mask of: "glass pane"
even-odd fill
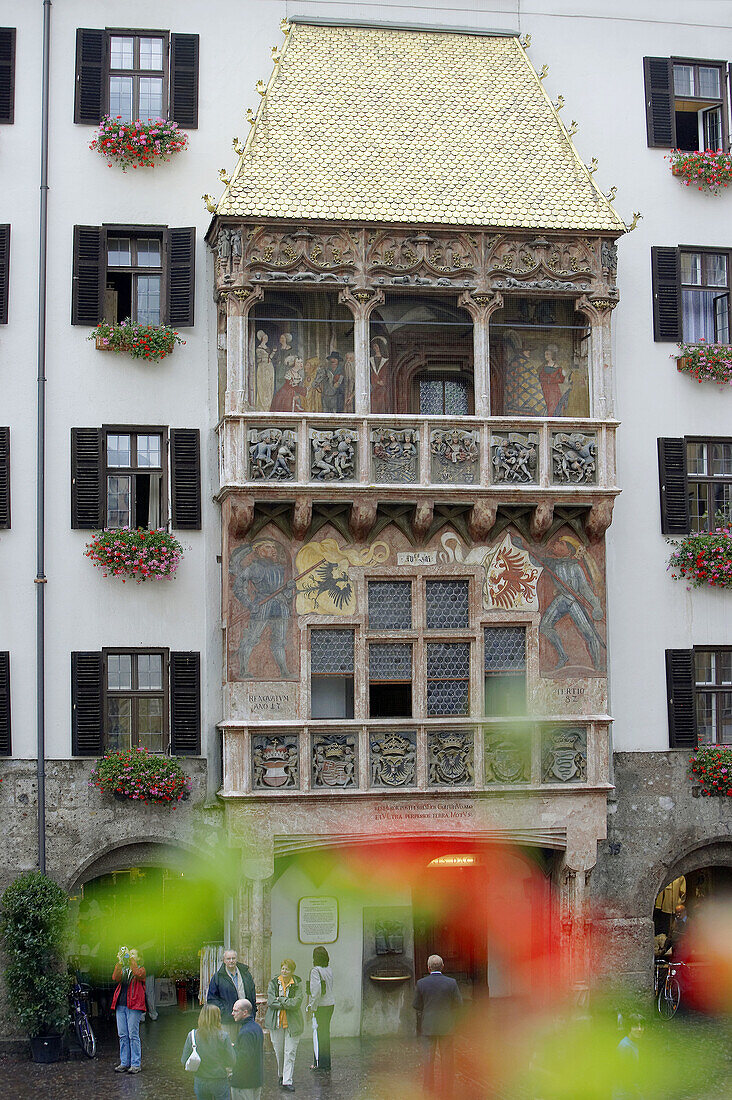
[[[107,435],[107,465],[110,467],[129,467],[131,464],[131,436],[128,434],[115,434],[111,433]]]
[[[163,66],[163,40],[159,38],[140,37],[140,69],[145,70],[161,70]]]
[[[715,312],[716,342],[723,344],[729,344],[730,341],[729,336],[730,331],[729,320],[729,294],[718,295],[714,302]]]
[[[145,276],[139,275],[136,279],[136,320],[142,324],[160,325],[160,297],[161,277],[157,275],[153,276]]]
[[[717,67],[699,66],[698,73],[699,78],[697,94],[701,97],[711,99],[716,99],[720,98],[720,71]]]
[[[107,700],[107,747],[113,751],[132,748],[132,699],[109,696]]]
[[[718,695],[719,703],[719,726],[717,740],[721,743],[729,744],[732,740],[732,693],[727,692],[723,692]]]
[[[723,523],[727,525],[732,517],[732,485],[728,483],[711,484],[712,498],[712,513],[709,519],[712,527],[716,527]]]
[[[160,468],[161,464],[161,436],[157,434],[146,435],[140,434],[137,437],[137,464],[138,468]]]
[[[311,717],[316,718],[341,718],[348,719],[353,718],[353,677],[323,676],[317,676],[312,680],[311,689]]]
[[[712,476],[727,476],[732,475],[732,444],[728,443],[708,443],[709,467],[709,471]]]
[[[491,673],[485,676],[485,715],[490,717],[516,715],[525,713],[526,707],[526,676],[521,673]]]
[[[445,412],[444,405],[444,397],[443,384],[441,380],[420,379],[419,386],[420,403],[419,412],[424,415],[441,415]]]
[[[397,629],[410,629],[412,625],[411,582],[371,581],[368,585],[368,612],[370,629],[388,630]]]
[[[681,267],[681,280],[683,284],[702,285],[702,253],[682,252],[680,257]]]
[[[371,680],[388,680],[403,681],[412,679],[412,645],[408,643],[400,643],[396,644],[370,644],[369,649],[369,676]]]
[[[109,690],[132,690],[132,658],[130,654],[107,654],[107,682]]]
[[[139,117],[143,120],[153,119],[162,117],[163,101],[163,79],[158,77],[139,77]]]
[[[450,680],[432,681],[428,680],[427,685],[427,716],[467,715],[469,711],[469,680]]]
[[[714,652],[695,651],[694,655],[695,673],[695,683],[704,685],[714,683]]]
[[[722,151],[722,116],[720,107],[703,112],[704,138],[704,145],[706,149],[710,149],[716,151]]]
[[[153,752],[159,752],[164,749],[163,736],[163,700],[159,697],[141,698],[136,699],[137,711],[137,741],[140,747],[144,747]]]
[[[107,476],[107,515],[106,526],[110,528],[125,528],[131,525],[130,501],[131,491],[131,476]]]
[[[692,531],[702,531],[707,529],[708,500],[707,495],[707,484],[693,484],[689,486],[688,493],[691,527]]]
[[[715,712],[714,703],[715,697],[713,693],[702,692],[697,694],[696,698],[697,706],[697,731],[699,743],[706,744],[715,742]]]
[[[315,630],[311,632],[311,671],[316,674],[352,674],[354,665],[354,629],[342,629],[340,630]]]
[[[134,66],[134,37],[112,36],[110,42],[110,66],[112,70],[119,69],[132,69]]]
[[[691,475],[702,475],[706,473],[706,444],[699,442],[689,442],[687,445],[687,472]]]
[[[457,380],[445,380],[445,413],[449,415],[469,415],[469,403],[468,386],[466,381],[461,379]]]
[[[717,254],[711,253],[706,256],[706,277],[705,281],[708,286],[726,288],[728,284],[727,275],[727,256],[724,254]]]
[[[161,267],[161,243],[159,239],[151,238],[137,238],[137,267]]]
[[[486,627],[484,631],[485,649],[485,671],[496,672],[517,672],[525,670],[525,627]]]
[[[125,121],[132,121],[133,77],[111,76],[110,81],[110,116]]]
[[[675,64],[673,67],[674,89],[675,95],[680,96],[694,96],[694,71],[693,66]]]
[[[470,643],[428,643],[427,648],[427,712],[430,716],[467,714],[469,706],[469,675]]]
[[[427,629],[455,629],[469,626],[469,582],[465,580],[428,580],[426,583]]]
[[[703,341],[710,343],[715,343],[715,309],[714,300],[717,295],[715,291],[707,290],[692,290],[682,289],[682,315],[683,337],[686,342],[693,343]]]
[[[721,651],[716,654],[717,660],[717,682],[724,684],[732,684],[732,651]]]
[[[158,654],[139,654],[137,657],[137,663],[138,681],[137,685],[140,690],[162,690],[162,655]]]
[[[110,237],[108,240],[108,267],[124,266],[128,267],[132,264],[131,251],[131,243],[129,238]]]

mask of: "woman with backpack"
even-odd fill
[[[197,1028],[188,1034],[181,1057],[181,1062],[186,1069],[194,1073],[194,1089],[197,1100],[230,1100],[229,1070],[235,1066],[235,1053],[230,1039],[222,1026],[220,1009],[214,1004],[205,1004],[199,1014]],[[197,1059],[191,1057],[195,1052],[198,1057],[198,1065],[195,1064]]]
[[[329,955],[325,947],[319,946],[313,950],[313,966],[310,972],[308,984],[309,997],[307,1009],[313,1016],[313,1035],[314,1061],[311,1069],[317,1072],[330,1073],[331,1066],[330,1028],[334,1007],[333,984],[333,974],[329,962]]]

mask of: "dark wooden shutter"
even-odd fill
[[[694,684],[694,659],[693,650],[666,650],[666,666],[670,747],[692,749],[697,746],[696,706]]]
[[[168,116],[182,128],[198,128],[198,82],[199,60],[199,35],[171,34],[170,108]]]
[[[10,669],[10,655],[8,651],[1,651],[0,656],[0,756],[10,756],[12,752],[11,731]]]
[[[99,529],[104,526],[105,512],[103,445],[104,435],[101,429],[93,428],[71,428],[71,529]]]
[[[95,327],[103,317],[104,301],[104,289],[106,278],[106,232],[103,227],[74,225],[73,248],[72,309],[71,324]]]
[[[680,256],[678,248],[652,247],[652,276],[654,342],[682,341],[682,311]]]
[[[14,123],[15,58],[16,28],[0,28],[0,123],[9,124]]]
[[[74,123],[93,125],[99,125],[103,116],[105,99],[105,80],[107,72],[107,35],[104,30],[84,29],[77,29],[76,48],[76,77],[74,115]]]
[[[195,258],[195,228],[171,228],[167,232],[168,292],[168,323],[173,326],[189,327],[194,324]]]
[[[200,462],[200,433],[198,429],[170,429],[172,524],[173,528],[185,530],[201,530],[201,485]]]
[[[104,751],[103,656],[101,652],[71,652],[72,704],[72,754],[76,756],[100,756]]]
[[[661,529],[663,534],[676,536],[688,534],[690,530],[690,519],[687,482],[686,445],[684,438],[658,438],[658,445],[661,515]]]
[[[8,324],[9,290],[10,246],[10,224],[1,224],[0,229],[0,324]]]
[[[0,529],[9,529],[11,525],[10,492],[10,428],[4,425],[0,430]]]
[[[644,75],[646,106],[647,138],[649,147],[674,147],[676,143],[673,77],[673,67],[669,58],[644,57]]]
[[[200,706],[200,654],[195,652],[170,652],[170,704],[171,726],[171,754],[176,755],[199,755],[201,735]]]

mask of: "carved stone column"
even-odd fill
[[[591,868],[571,866],[566,852],[555,869],[554,880],[556,906],[555,911],[558,922],[558,938],[563,982],[572,990],[579,1005],[585,1004],[589,993],[591,979],[589,887]]]
[[[236,413],[251,408],[250,397],[253,365],[249,360],[248,316],[252,306],[263,298],[263,291],[261,287],[247,288],[237,287],[220,291],[219,298],[225,297],[227,308],[226,350],[227,362],[227,374],[225,404],[225,413]]]
[[[243,877],[240,882],[238,897],[238,948],[242,961],[246,962],[252,972],[258,994],[265,992],[271,974],[271,936],[270,893],[273,868],[271,859],[259,857],[249,858],[245,857],[242,862]]]
[[[371,311],[378,305],[384,303],[384,295],[382,291],[363,287],[352,290],[347,288],[339,292],[339,301],[347,305],[352,311],[354,319],[355,397],[355,412],[360,415],[368,415],[370,411],[369,332]]]
[[[618,297],[581,297],[576,307],[589,318],[592,329],[591,348],[591,360],[589,364],[589,371],[592,382],[592,404],[590,416],[601,419],[610,419],[613,415],[612,366],[611,319],[612,311],[618,303]]]
[[[463,292],[457,303],[467,310],[473,319],[474,347],[474,373],[475,415],[481,417],[487,417],[491,415],[490,403],[490,386],[489,319],[493,312],[503,307],[503,298],[501,294],[478,290]]]

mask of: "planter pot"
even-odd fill
[[[689,367],[689,361],[688,357],[681,357],[677,359],[677,369],[681,372],[688,373]]]
[[[37,1063],[51,1063],[59,1061],[61,1057],[63,1048],[63,1036],[58,1035],[37,1036],[30,1039],[32,1060]]]

